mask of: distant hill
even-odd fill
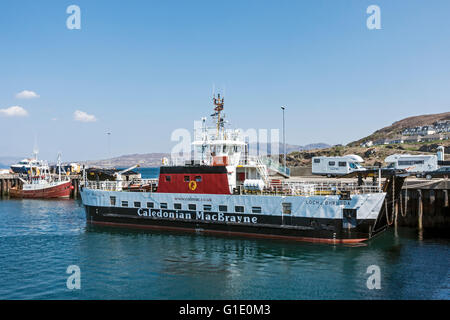
[[[349,147],[358,146],[364,142],[370,141],[374,141],[379,139],[392,138],[401,134],[402,131],[407,128],[419,126],[430,125],[437,121],[450,120],[450,111],[445,113],[424,115],[409,117],[395,122],[391,125],[378,130],[368,136],[348,144]]]
[[[419,126],[431,125],[437,121],[450,120],[450,112],[425,115],[409,117],[395,122],[391,125],[378,130],[366,137],[350,143],[345,146],[334,146],[327,148],[295,151],[289,153],[287,158],[288,166],[293,167],[304,167],[311,166],[312,157],[319,156],[342,156],[348,154],[356,154],[360,156],[365,160],[364,164],[370,166],[383,162],[386,157],[393,154],[436,154],[438,146],[444,146],[446,159],[449,160],[450,146],[450,140],[435,141],[404,144],[379,145],[370,147],[360,147],[361,143],[381,139],[393,138],[400,135],[404,129]]]
[[[166,153],[149,153],[147,154],[136,154],[124,155],[110,159],[82,161],[77,161],[81,164],[84,164],[93,167],[113,167],[118,168],[129,167],[138,164],[142,167],[150,167],[161,166],[162,158],[165,157],[170,158],[170,154]],[[331,147],[330,145],[323,143],[317,143],[315,144],[310,144],[303,146],[298,145],[286,144],[287,153],[298,151],[305,151],[314,149],[318,150]],[[271,152],[270,144],[260,144],[259,148],[261,153],[268,147],[268,153]],[[278,153],[283,153],[283,144],[279,143]],[[249,148],[254,148],[255,154],[257,149],[256,144],[251,144]]]
[[[355,154],[361,156],[364,160],[364,165],[368,166],[372,166],[378,163],[383,164],[386,157],[393,154],[436,154],[438,146],[444,146],[446,160],[450,160],[450,140],[443,141],[423,143],[390,145],[382,145],[369,147],[351,146],[334,146],[330,148],[304,151],[300,151],[289,153],[287,157],[287,163],[289,167],[307,167],[311,166],[312,158],[318,156],[342,156],[350,154]]]
[[[16,163],[23,159],[24,158],[14,157],[0,157],[0,169],[9,169],[11,165]]]
[[[312,143],[314,144],[303,145],[305,146],[290,144],[286,144],[286,152],[289,153],[297,151],[301,151],[317,149],[323,149],[331,147],[331,145],[324,143]],[[260,153],[266,151],[266,149],[268,154],[271,154],[271,144],[261,143],[259,146]],[[283,143],[279,143],[278,147],[278,151],[281,155],[284,151],[283,147],[284,147]],[[250,150],[252,150],[256,151],[258,147],[255,143],[249,145]]]
[[[83,161],[79,161],[80,164],[84,164],[93,167],[113,167],[117,168],[130,167],[134,165],[138,164],[142,167],[151,167],[160,166],[163,157],[169,157],[169,154],[165,153],[150,153],[146,154],[138,154],[124,155],[110,159],[98,160]]]

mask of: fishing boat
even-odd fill
[[[187,231],[209,234],[220,234],[331,243],[356,243],[368,240],[386,229],[392,219],[393,202],[398,195],[404,179],[393,175],[386,178],[384,184],[370,185],[337,182],[319,183],[292,182],[288,179],[274,179],[270,177],[267,162],[261,157],[248,155],[248,145],[240,131],[224,127],[224,99],[219,96],[213,98],[214,110],[211,127],[203,117],[201,128],[195,130],[193,146],[194,159],[163,159],[158,180],[144,182],[146,189],[131,185],[119,177],[114,181],[90,181],[84,172],[80,191],[88,223],[109,226]]]
[[[10,196],[16,198],[32,198],[36,199],[59,198],[68,198],[73,188],[70,180],[68,176],[62,173],[60,159],[58,155],[59,173],[55,178],[50,172],[50,169],[46,161],[42,160],[30,163],[30,167],[26,174],[19,177],[22,183],[21,185],[14,187],[10,189]],[[34,165],[34,163],[38,163],[40,165]]]

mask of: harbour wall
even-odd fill
[[[435,229],[450,230],[450,208],[449,204],[450,182],[448,179],[438,179],[429,181],[406,181],[403,187],[399,198],[395,206],[395,213],[397,222],[399,226],[415,227],[419,229]]]

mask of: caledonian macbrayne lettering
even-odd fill
[[[220,212],[206,212],[202,211],[190,212],[184,212],[176,210],[168,210],[154,209],[139,208],[137,211],[137,215],[141,217],[151,217],[155,218],[176,219],[195,220],[208,221],[225,222],[242,223],[246,223],[255,224],[258,222],[257,217],[251,217],[242,215],[238,215],[228,214]]]

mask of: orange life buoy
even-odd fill
[[[196,181],[190,181],[189,184],[189,189],[193,191],[196,190],[197,186],[197,185]]]

